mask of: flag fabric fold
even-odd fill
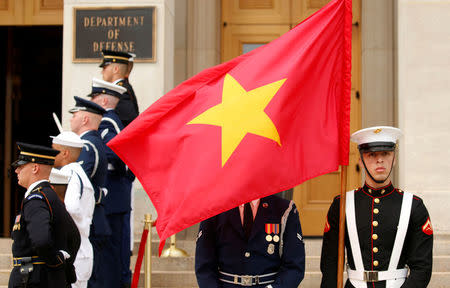
[[[340,165],[348,165],[351,74],[351,0],[334,0],[281,37],[263,46],[220,65],[205,70],[177,86],[153,104],[111,141],[108,145],[128,166],[143,185],[158,213],[156,228],[161,240],[160,251],[166,238],[194,224],[246,202],[292,188],[311,178],[337,170]]]

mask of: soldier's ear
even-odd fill
[[[82,124],[84,125],[88,124],[89,120],[89,119],[88,115],[84,114],[82,116]]]
[[[118,72],[119,74],[119,65],[114,65],[113,68],[113,72],[117,74]]]
[[[66,158],[70,157],[70,150],[66,149],[68,150],[62,150],[61,153],[63,153],[63,157]]]
[[[31,170],[33,174],[37,174],[39,172],[40,168],[40,166],[38,164],[32,163],[32,168]]]

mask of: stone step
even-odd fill
[[[433,251],[433,255],[440,256],[450,255],[450,238],[445,236],[439,236],[435,237]],[[322,243],[322,239],[315,238],[311,239],[305,238],[305,249],[306,255],[316,256],[320,256],[321,252]],[[176,240],[176,247],[182,249],[187,252],[189,256],[195,255],[195,240]],[[157,255],[159,247],[159,239],[153,239],[152,244],[152,254]],[[134,242],[133,254],[137,255],[139,247],[140,237],[139,240]],[[170,239],[167,239],[166,243],[164,247],[167,248],[170,246]]]
[[[157,272],[155,271],[152,275],[152,288],[170,288],[174,287],[193,288],[198,288],[197,282],[194,274],[189,272],[183,272],[179,274],[171,272],[167,272],[161,271]],[[430,281],[428,288],[447,288],[450,281],[450,272],[434,272]],[[298,288],[315,288],[320,286],[321,278],[321,272],[306,272],[305,277]],[[141,273],[140,279],[138,287],[144,287],[143,273]],[[346,278],[346,275],[344,275],[344,282]]]
[[[157,255],[159,240],[153,238],[152,245],[152,266],[153,272],[152,287],[181,287],[197,287],[194,271],[195,240],[177,240],[177,247],[184,249],[189,255],[189,257],[183,258],[158,258]],[[450,279],[450,236],[446,235],[436,235],[434,243],[433,275],[429,287],[434,288],[449,287]],[[300,287],[319,287],[321,275],[319,271],[321,246],[322,242],[321,238],[309,239],[305,239],[306,259],[306,275]],[[0,238],[0,288],[6,287],[12,267],[11,250],[12,239],[4,238]],[[131,265],[133,270],[136,259],[139,243],[137,240],[134,244],[135,248]],[[140,283],[143,288],[143,276],[141,276]],[[165,247],[169,247],[169,238]]]
[[[174,287],[193,288],[198,288],[198,287],[195,275],[193,272],[183,271],[181,273],[177,273],[166,271],[156,271],[152,273],[151,287],[156,288],[170,288]],[[318,272],[306,272],[305,277],[299,287],[306,288],[320,287],[321,274]],[[144,287],[144,276],[141,272],[138,287]]]
[[[161,266],[161,270],[170,269],[165,267],[169,267],[173,265],[179,270],[186,270],[193,269],[194,265],[195,243],[192,241],[181,240],[183,241],[177,241],[177,247],[181,248],[188,252],[189,258],[179,258],[178,262],[175,258],[164,258],[152,257],[156,267]],[[307,271],[319,271],[320,257],[316,249],[319,249],[317,243],[306,240],[306,252],[307,258],[306,262],[307,268],[306,266]],[[450,255],[437,255],[436,250],[439,252],[439,248],[434,251],[433,271],[442,272],[450,271]],[[0,269],[11,269],[12,257],[10,251],[6,253],[0,253]],[[157,256],[157,247],[156,243],[153,243],[153,256]],[[436,241],[435,246],[444,248],[446,245],[442,242]],[[136,256],[137,258],[137,249],[132,258],[132,267],[134,267]],[[447,246],[450,246],[449,242]]]
[[[12,269],[12,255],[10,254],[0,254],[0,269]]]
[[[9,277],[11,270],[12,269],[0,269],[0,285],[6,285],[6,286],[8,285]]]
[[[194,271],[195,263],[195,257],[191,256],[187,257],[175,258],[161,258],[154,256],[152,258],[152,269],[156,271],[166,270],[179,271]],[[435,256],[433,259],[433,272],[446,272],[450,271],[450,256]],[[306,266],[305,268],[307,272],[320,272],[320,256],[306,256],[305,262]],[[131,269],[134,270],[135,265],[137,257],[132,255],[131,262]],[[144,264],[142,262],[141,271],[143,271]]]
[[[190,271],[194,271],[195,257],[193,256],[178,258],[162,258],[154,256],[152,258],[152,268],[155,270],[163,270],[184,271],[182,270]],[[433,272],[445,272],[450,271],[450,256],[434,256],[433,263]],[[320,271],[320,256],[306,256],[306,271],[311,272],[316,271]],[[0,254],[0,269],[12,270],[12,256],[9,254]],[[131,269],[134,270],[135,265],[137,256],[131,256]],[[141,272],[144,269],[142,263]]]
[[[194,272],[192,271],[154,271],[152,273],[152,287],[169,288],[175,287],[184,288],[198,288]],[[441,288],[448,287],[448,283],[450,283],[450,272],[433,272],[432,278],[428,287],[431,288]],[[306,272],[304,279],[299,287],[304,288],[311,288],[320,287],[321,272]],[[4,270],[0,269],[0,288],[6,288],[8,283],[10,270]],[[144,287],[144,274],[141,272],[139,283],[139,287]]]
[[[0,254],[4,254],[11,253],[12,241],[10,238],[0,238]]]

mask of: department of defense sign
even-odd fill
[[[128,52],[136,54],[136,62],[155,62],[156,16],[155,16],[156,7],[104,7],[84,8],[74,8],[73,58],[73,62],[99,62],[102,56],[101,51],[105,49],[110,50]]]

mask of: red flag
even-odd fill
[[[156,227],[161,240],[160,252],[166,238],[196,223],[249,201],[289,189],[311,178],[337,170],[339,165],[348,165],[351,74],[351,0],[334,0],[281,37],[259,48],[220,65],[207,69],[176,87],[152,105],[108,144],[135,174],[150,197],[158,213]]]

